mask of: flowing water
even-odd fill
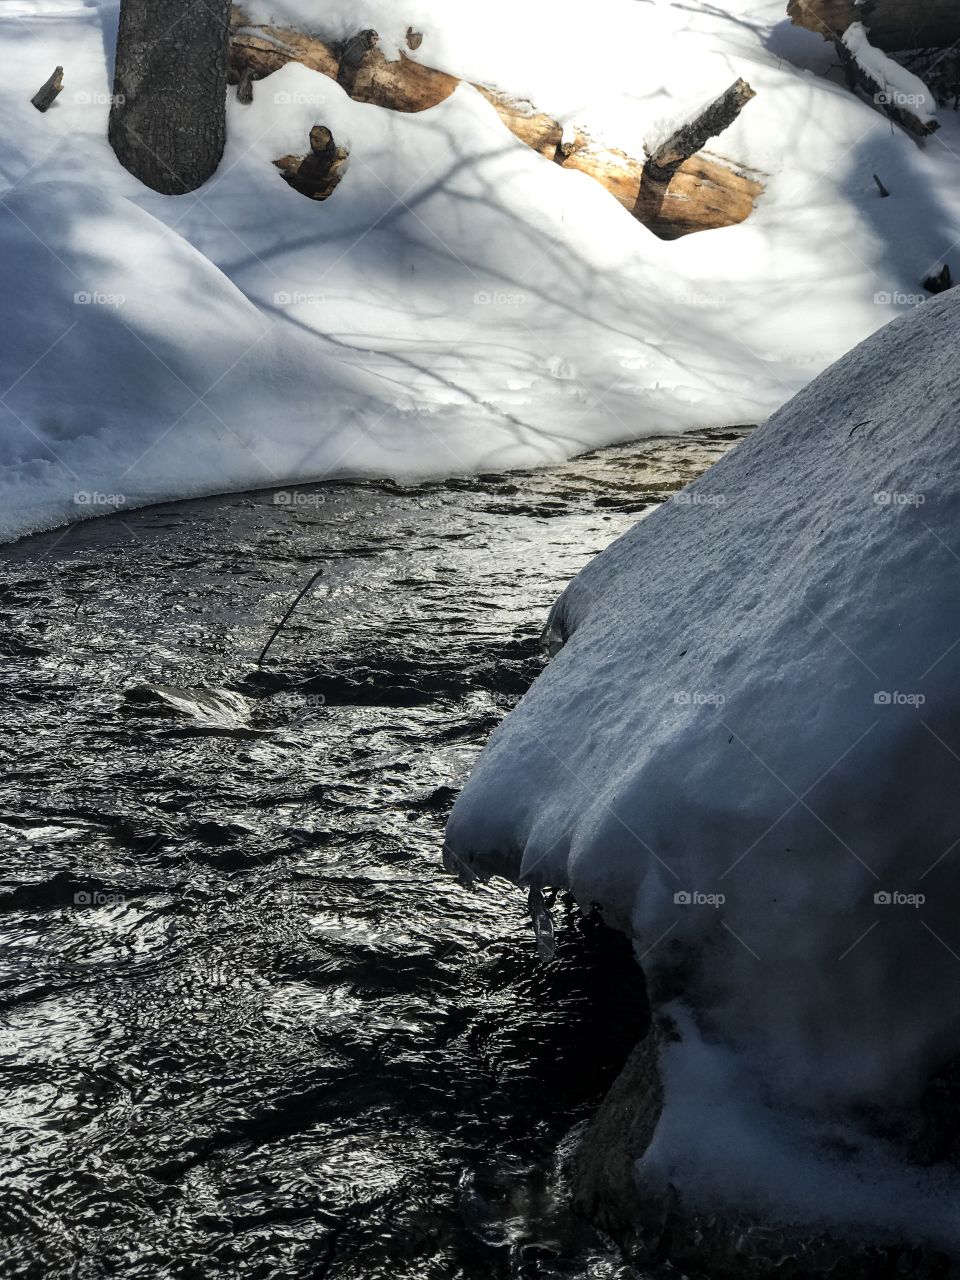
[[[444,817],[486,737],[542,668],[539,634],[554,597],[586,560],[743,435],[730,429],[612,449],[545,470],[401,488],[387,483],[341,483],[193,501],[111,516],[0,549],[0,1077],[0,1275],[32,1277],[284,1276],[404,1280],[625,1276],[609,1246],[566,1212],[557,1151],[603,1095],[644,1026],[643,999],[628,945],[562,901],[555,909],[557,956],[547,964],[537,953],[522,892],[497,882],[468,892],[441,869]],[[256,655],[294,594],[321,565],[324,575],[257,668]]]

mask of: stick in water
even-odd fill
[[[274,629],[262,650],[257,660],[257,668],[261,667],[269,648],[300,602],[307,594],[323,573],[322,566],[310,579],[304,587],[298,594]]]

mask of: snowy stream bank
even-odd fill
[[[638,1166],[643,1185],[674,1185],[690,1205],[748,1207],[775,1220],[881,1232],[960,1248],[959,1179],[953,1164],[918,1165],[918,1151],[931,1149],[919,1106],[930,1077],[960,1056],[957,811],[960,770],[960,432],[958,428],[960,295],[952,292],[888,327],[842,359],[705,475],[589,563],[554,606],[549,629],[564,645],[531,690],[492,737],[456,805],[447,830],[452,866],[467,872],[565,888],[632,936],[667,1034],[660,1057],[666,1098],[656,1133]],[[939,1111],[934,1146],[949,1151],[958,1117]]]

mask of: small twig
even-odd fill
[[[890,193],[885,186],[877,174],[873,174],[873,179],[879,190],[881,197],[889,197]]]
[[[274,640],[293,613],[300,602],[307,594],[323,572],[322,566],[310,579],[293,601],[274,629],[262,650],[257,660],[257,668],[261,667],[268,651]]]

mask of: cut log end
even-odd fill
[[[64,71],[63,66],[57,66],[49,78],[31,99],[32,104],[39,112],[46,112],[63,89]]]
[[[310,152],[307,156],[286,155],[273,162],[287,183],[301,194],[318,201],[326,200],[341,182],[349,152],[344,148],[337,146],[330,129],[322,125],[314,125],[309,134]]]

